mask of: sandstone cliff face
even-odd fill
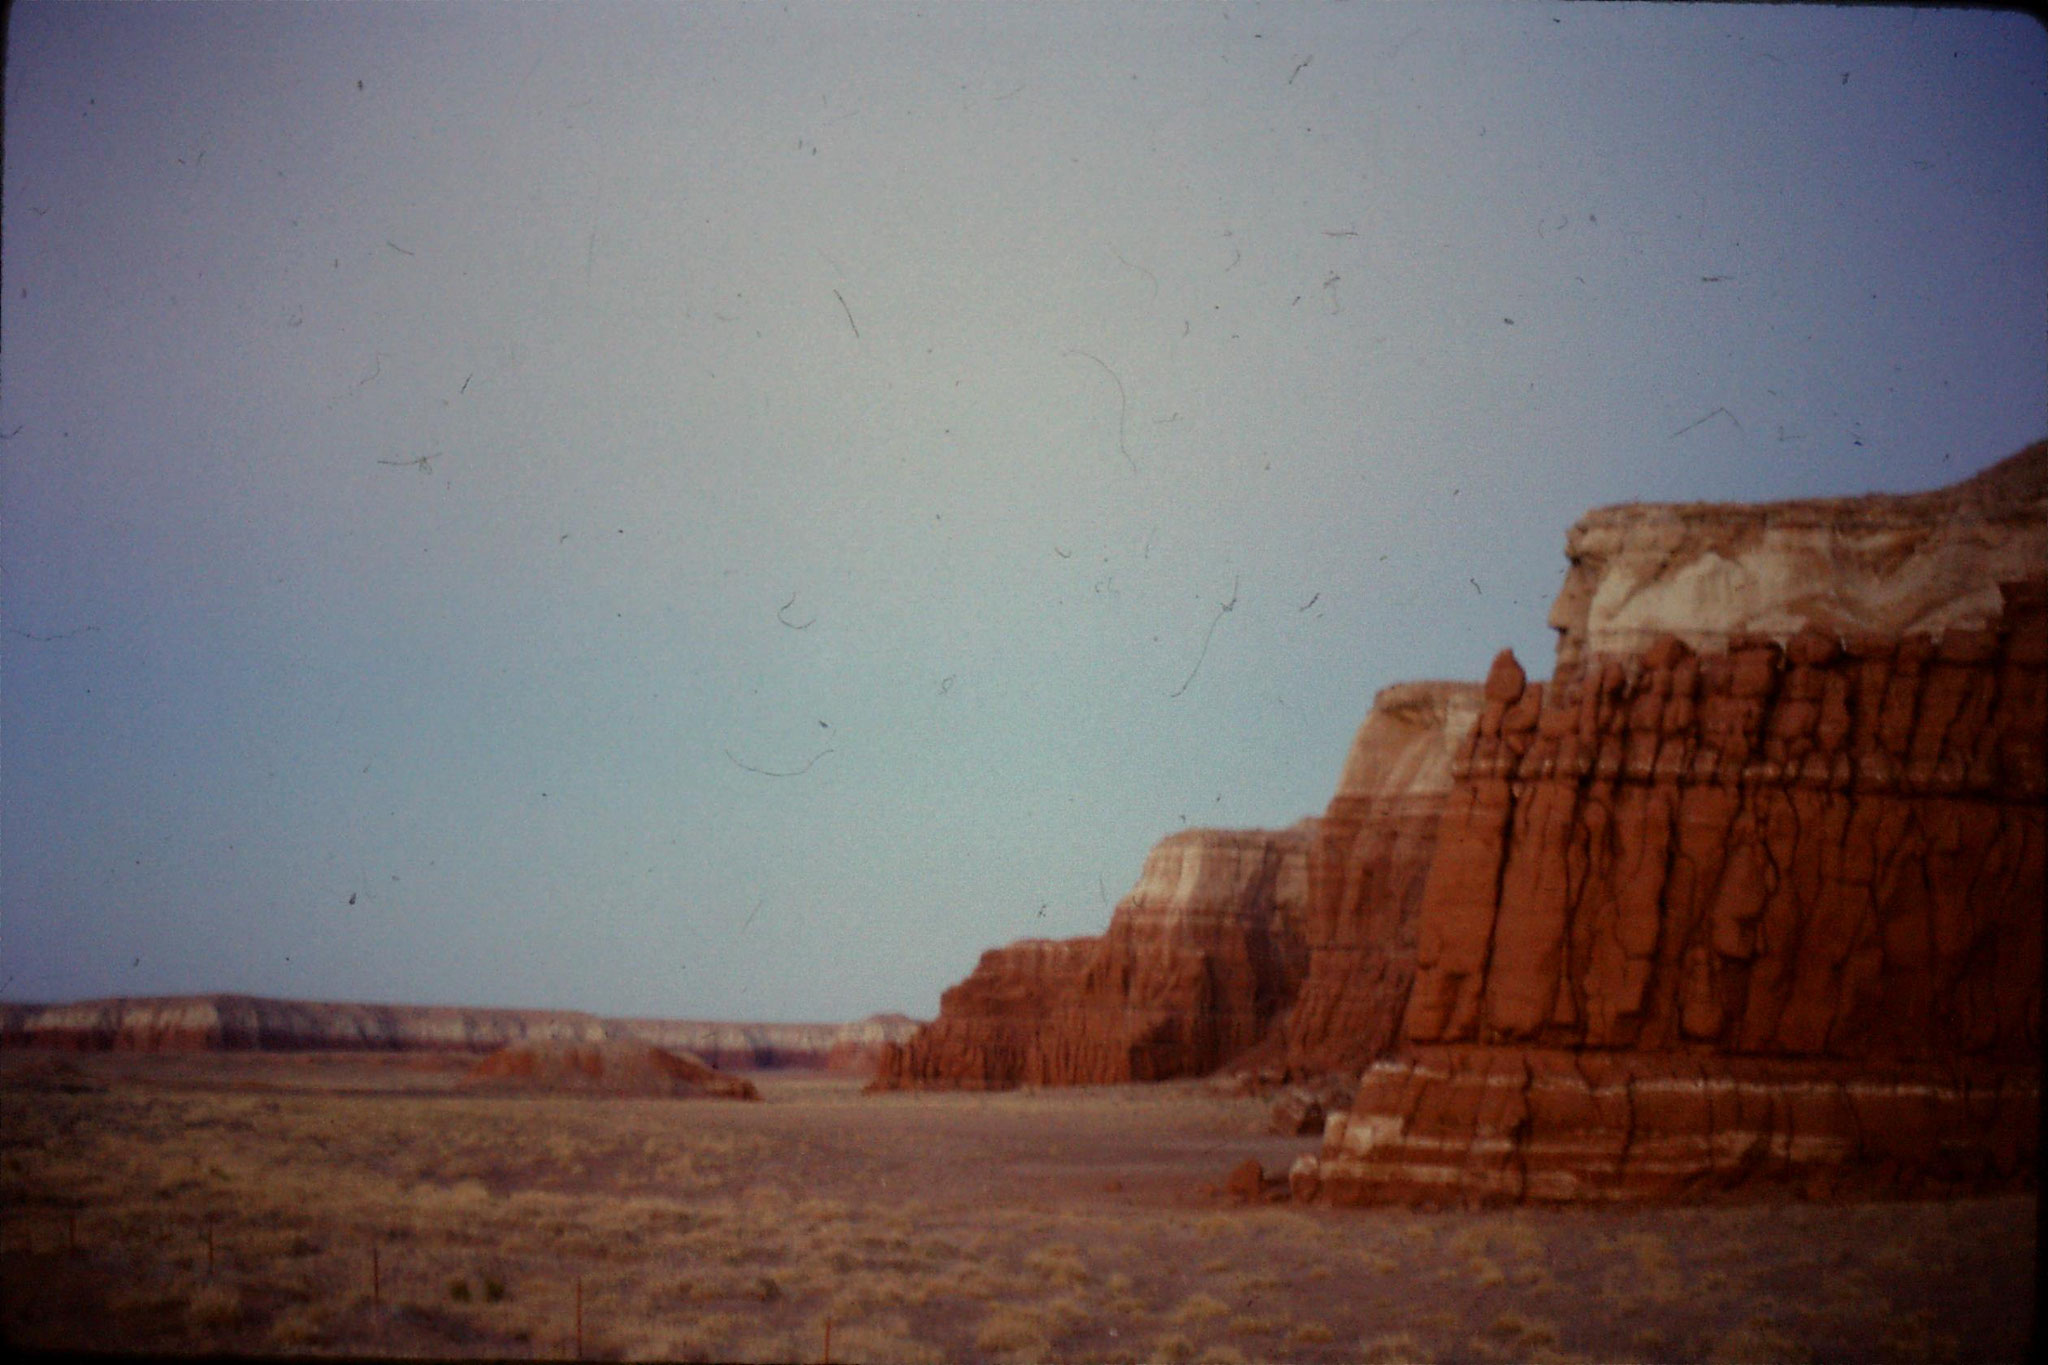
[[[2043,441],[1953,487],[1923,493],[1759,504],[1622,505],[1589,512],[1567,535],[1569,573],[1548,620],[1560,633],[1556,677],[1570,677],[1592,655],[1634,656],[1667,634],[1704,653],[1718,652],[1731,635],[1769,636],[1782,642],[1803,629],[1894,638],[1984,626],[1999,611],[1998,583],[2035,576],[2048,561],[2048,443]]]
[[[984,954],[974,974],[942,996],[940,1017],[904,1046],[884,1053],[877,1087],[942,1086],[997,1088],[1020,1085],[1113,1083],[1207,1073],[1253,1045],[1294,997],[1308,967],[1301,927],[1306,904],[1308,852],[1315,822],[1305,821],[1286,831],[1189,830],[1167,837],[1151,851],[1135,889],[1118,904],[1106,935],[1062,941],[1031,940]]]
[[[1164,838],[1149,856],[1136,887],[1118,906],[1102,945],[1054,1022],[1065,1053],[1059,1073],[1075,1080],[1152,1080],[1208,1073],[1252,1046],[1297,994],[1309,964],[1303,922],[1307,906],[1308,854],[1317,822],[1305,820],[1285,831],[1190,830]]]
[[[1841,634],[1807,625],[1785,639],[1743,633],[1699,607],[1704,653],[1669,635],[1632,658],[1593,653],[1551,685],[1528,684],[1510,655],[1495,662],[1480,720],[1462,753],[1422,903],[1415,976],[1398,1053],[1368,1070],[1350,1116],[1332,1125],[1322,1158],[1322,1185],[1337,1199],[1440,1197],[1580,1198],[1682,1193],[1769,1176],[1820,1184],[1870,1177],[1891,1190],[2025,1180],[2036,1143],[2043,907],[2048,857],[2048,585],[2038,578],[1988,587],[1952,582],[1956,612],[1916,605],[1909,618],[1949,621],[1940,634]],[[1860,602],[1910,602],[1878,581],[1860,587]],[[2008,482],[2041,469],[2038,450],[2000,469]],[[2004,545],[2039,531],[2037,519],[2001,522]],[[1810,601],[1847,601],[1819,580]]]
[[[1302,933],[1308,956],[1307,974],[1273,1048],[1285,1070],[1294,1074],[1356,1073],[1395,1042],[1414,971],[1415,930],[1424,884],[1436,845],[1437,827],[1452,787],[1452,761],[1480,713],[1481,689],[1474,683],[1425,682],[1400,684],[1380,690],[1349,751],[1339,784],[1309,848],[1307,904]]]
[[[1004,1089],[1041,1081],[1046,1072],[1044,1034],[1055,1000],[1069,991],[1100,943],[1099,936],[1063,940],[1029,939],[984,952],[969,977],[942,993],[938,1018],[917,1031],[906,1043],[885,1045],[871,1089],[915,1088]]]
[[[1882,1068],[1801,1058],[1478,1046],[1416,1046],[1375,1063],[1364,1073],[1353,1110],[1330,1117],[1321,1156],[1304,1164],[1333,1202],[1554,1202],[1736,1198],[1790,1192],[1816,1197],[1942,1194],[2024,1185],[2030,1174],[2038,1124],[2038,1090],[2031,1073],[1967,1060]]]
[[[1510,657],[1497,663],[1441,837],[1443,855],[1425,893],[1416,984],[1406,1016],[1406,1037],[1418,1042],[1524,1040],[1578,1046],[1662,1049],[1700,1044],[1731,1052],[1915,1060],[1964,1055],[2030,1056],[2037,1051],[2048,683],[2048,602],[2039,583],[2007,585],[2011,610],[1990,628],[1886,641],[1800,634],[1786,646],[1738,637],[1727,654],[1703,659],[1669,639],[1629,666],[1609,660],[1557,689],[1523,685]]]

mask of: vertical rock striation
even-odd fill
[[[2048,876],[2048,446],[2037,446],[1956,488],[1935,494],[1755,508],[1647,509],[1640,527],[1620,508],[1593,513],[1572,534],[1575,568],[1552,619],[1562,632],[1557,680],[1530,684],[1509,654],[1494,663],[1477,726],[1460,754],[1419,916],[1415,974],[1395,1053],[1368,1068],[1351,1113],[1331,1122],[1319,1177],[1333,1199],[1673,1197],[1770,1178],[1814,1187],[1958,1188],[2027,1180],[2037,1139],[2043,906]]]
[[[984,952],[970,976],[942,993],[938,1017],[918,1030],[906,1043],[884,1043],[870,1089],[951,1088],[976,1090],[1007,1089],[1026,1083],[1042,1083],[1047,1073],[1045,1028],[1057,1001],[1067,993],[1102,941],[1098,936],[1064,940],[1028,939]]]
[[[1029,940],[985,953],[972,976],[942,995],[940,1017],[901,1047],[885,1049],[874,1086],[881,1089],[919,1086],[977,1088],[1154,1080],[1209,1072],[1256,1043],[1294,996],[1308,968],[1302,928],[1313,820],[1285,830],[1189,830],[1164,838],[1150,853],[1136,887],[1119,902],[1105,935],[1061,941]]]
[[[1339,783],[1310,848],[1305,937],[1309,966],[1297,998],[1275,1040],[1284,1070],[1297,1075],[1356,1072],[1395,1043],[1415,966],[1416,924],[1424,885],[1435,850],[1438,824],[1451,791],[1453,758],[1479,715],[1482,690],[1474,683],[1417,682],[1382,688],[1350,748]]]

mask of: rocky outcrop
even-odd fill
[[[940,1016],[903,1046],[886,1050],[874,1084],[883,1089],[923,1086],[972,1088],[1125,1082],[1205,1074],[1256,1044],[1296,994],[1309,966],[1302,928],[1314,820],[1283,830],[1189,830],[1167,837],[1152,849],[1135,889],[1119,902],[1105,935],[1061,941],[1030,940],[984,954],[973,975],[942,996]]]
[[[2030,1176],[2039,1117],[2035,1076],[2020,1068],[1972,1060],[1883,1066],[1805,1058],[1522,1047],[1412,1047],[1367,1068],[1353,1111],[1331,1116],[1313,1173],[1323,1196],[1335,1202],[1485,1203],[1703,1199],[1789,1192],[1811,1197],[1939,1195],[2024,1184]]]
[[[674,1050],[687,1051],[722,1069],[759,1070],[790,1068],[823,1069],[850,1074],[872,1074],[884,1044],[905,1041],[917,1030],[918,1022],[900,1014],[887,1014],[845,1024],[799,1023],[739,1023],[628,1018],[609,1021],[617,1032]]]
[[[1570,677],[1592,656],[1631,657],[1669,634],[1700,653],[1718,653],[1732,635],[1786,639],[1808,627],[1832,634],[1899,638],[1983,626],[1999,612],[1998,583],[2036,576],[2048,559],[2048,442],[2042,442],[1954,486],[1919,494],[1800,500],[1767,504],[1631,504],[1593,510],[1570,529],[1567,539],[1568,573],[1548,620],[1560,633],[1555,676]]]
[[[716,1098],[759,1100],[759,1093],[751,1082],[729,1075],[688,1054],[677,1054],[631,1038],[596,1042],[539,1041],[518,1044],[499,1049],[479,1061],[464,1080],[464,1088],[497,1092],[601,1094],[605,1095]]]
[[[1042,1083],[1051,1070],[1046,1061],[1045,1034],[1057,1001],[1069,993],[1102,941],[1097,936],[1064,940],[1028,939],[984,952],[969,977],[942,993],[938,1018],[917,1031],[906,1043],[885,1046],[870,1088],[880,1090],[918,1088],[1005,1089],[1028,1083]]]
[[[747,1070],[802,1066],[868,1073],[885,1043],[907,1039],[918,1025],[901,1015],[881,1015],[849,1024],[747,1024],[649,1019],[608,1019],[582,1012],[295,1001],[236,995],[113,998],[54,1005],[0,1007],[0,1044],[77,1051],[181,1052],[227,1050],[488,1051],[510,1045],[542,1042],[590,1044],[628,1038],[699,1056],[712,1066]]]
[[[1416,982],[1404,1033],[1413,1042],[1517,1040],[1603,1048],[1709,1047],[1728,1052],[1913,1060],[1966,1055],[2032,1056],[2037,1050],[2048,682],[2048,602],[2039,583],[2007,586],[2011,610],[1992,629],[1849,643],[1808,631],[1781,646],[1739,636],[1727,654],[1704,659],[1670,638],[1630,665],[1609,660],[1559,688],[1522,685],[1511,657],[1498,662],[1441,838],[1443,855],[1425,893]]]
[[[1746,509],[1652,509],[1640,537],[1615,510],[1591,516],[1573,536],[1578,572],[1599,561],[1618,575],[1568,582],[1553,620],[1564,630],[1554,682],[1530,684],[1509,654],[1495,661],[1477,724],[1461,752],[1421,904],[1414,979],[1395,1052],[1367,1069],[1351,1112],[1332,1121],[1317,1176],[1329,1198],[1587,1198],[1685,1195],[1767,1179],[1820,1188],[1942,1189],[2028,1180],[2037,1139],[2043,906],[2048,876],[2048,541],[2048,447],[2037,447],[1943,494]],[[2008,567],[2018,545],[2028,581],[1978,579]],[[1644,571],[1644,545],[1663,545],[1664,570]],[[1643,643],[1648,627],[1683,627]]]
[[[1302,932],[1309,964],[1299,993],[1265,1057],[1293,1076],[1346,1072],[1352,1076],[1395,1042],[1414,970],[1415,930],[1424,885],[1436,846],[1437,827],[1452,787],[1452,761],[1480,712],[1481,690],[1477,684],[1420,681],[1382,688],[1351,746],[1338,786],[1309,847],[1307,905]]]

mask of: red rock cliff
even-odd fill
[[[1730,627],[1755,621],[1748,596],[1717,618],[1711,594],[1693,599],[1692,644],[1668,635],[1635,656],[1588,649],[1598,632],[1561,641],[1559,683],[1529,685],[1510,655],[1495,661],[1479,722],[1461,755],[1421,908],[1415,976],[1396,1053],[1367,1070],[1352,1113],[1332,1123],[1320,1167],[1324,1188],[1339,1199],[1664,1197],[1770,1178],[1897,1190],[2024,1182],[2036,1142],[2044,868],[2048,844],[2048,584],[1977,582],[2048,525],[2048,447],[2036,447],[1963,486],[2001,490],[1996,517],[1968,496],[1922,495],[1927,516],[1976,515],[1976,558],[1883,500],[1898,554],[1876,579],[1836,593],[1814,561],[1798,604],[1785,597],[1774,635]],[[1926,586],[1938,580],[1970,609],[1934,633],[1855,630],[1877,603],[1922,597],[1907,618],[1941,617]],[[1757,529],[1822,520],[1765,507],[1746,528],[1724,508],[1713,534],[1730,545]],[[1655,576],[1628,594],[1568,583],[1565,596],[1616,605],[1661,599]],[[1679,576],[1703,558],[1673,553]]]
[[[1189,830],[1170,836],[1153,848],[1134,890],[1118,904],[1106,935],[1055,942],[1034,939],[984,954],[974,974],[942,996],[940,1017],[902,1047],[884,1052],[876,1087],[941,1086],[992,1088],[1020,1085],[1112,1083],[1208,1073],[1256,1043],[1295,995],[1308,967],[1301,930],[1313,820],[1284,831]]]
[[[1041,1081],[1047,1069],[1043,1044],[1046,1025],[1057,999],[1068,993],[1101,941],[1097,936],[1063,940],[1029,939],[984,952],[971,976],[942,993],[939,1016],[901,1044],[885,1044],[870,1089],[916,1088],[1003,1089]]]
[[[1380,690],[1347,755],[1340,782],[1310,847],[1304,937],[1308,953],[1307,975],[1272,1049],[1291,1074],[1355,1073],[1394,1044],[1413,976],[1418,912],[1443,810],[1452,788],[1452,760],[1480,713],[1480,689],[1475,683],[1424,682],[1399,684]]]

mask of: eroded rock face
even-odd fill
[[[1569,573],[1548,620],[1560,633],[1555,677],[1571,677],[1591,656],[1636,656],[1666,634],[1703,653],[1719,653],[1731,636],[1764,636],[1783,641],[1802,630],[1893,638],[1984,626],[1999,611],[1998,583],[2035,576],[2048,561],[2048,442],[2037,444],[1955,486],[1926,493],[1754,504],[1636,504],[1595,509],[1567,534]]]
[[[1973,1060],[1883,1068],[1820,1059],[1515,1047],[1420,1047],[1376,1063],[1365,1072],[1355,1110],[1332,1117],[1316,1172],[1322,1197],[1339,1203],[1685,1200],[1792,1192],[1812,1197],[1938,1195],[2023,1184],[2031,1176],[2039,1097],[2031,1074]]]
[[[1167,837],[1151,851],[1136,887],[1117,905],[1107,934],[1062,941],[1030,940],[984,954],[974,974],[942,996],[940,1017],[904,1046],[883,1054],[876,1087],[943,1086],[998,1088],[1019,1085],[1098,1084],[1205,1074],[1256,1043],[1295,995],[1308,967],[1301,924],[1306,902],[1308,852],[1316,822],[1305,821],[1286,831],[1190,830]]]
[[[871,1089],[917,1088],[1004,1089],[1040,1081],[1048,1071],[1044,1034],[1056,1000],[1070,991],[1100,942],[1098,936],[1061,940],[1029,939],[984,952],[971,976],[942,993],[939,1017],[919,1030],[906,1043],[884,1045]]]
[[[1731,634],[1709,655],[1667,636],[1633,659],[1594,657],[1560,683],[1531,685],[1505,654],[1487,681],[1484,710],[1462,754],[1422,903],[1415,978],[1402,1025],[1403,1051],[1368,1071],[1344,1133],[1327,1142],[1320,1175],[1331,1196],[1584,1197],[1686,1190],[1686,1180],[1887,1170],[1894,1188],[1955,1178],[2022,1179],[2032,1160],[2038,1080],[2044,860],[2048,860],[2048,581],[2004,583],[1982,625],[1900,637],[1801,631],[1786,640]],[[1661,1127],[1644,1128],[1644,1095],[1666,1096]]]
[[[1308,973],[1278,1036],[1280,1064],[1291,1074],[1355,1073],[1394,1044],[1413,975],[1416,925],[1425,881],[1436,846],[1437,828],[1452,787],[1452,762],[1481,711],[1481,688],[1473,683],[1419,682],[1382,688],[1351,746],[1339,784],[1311,844],[1308,867],[1308,902],[1303,929],[1308,955]]]
[[[1417,972],[1404,1032],[1411,1041],[1523,1041],[1608,1048],[1664,1049],[1705,1045],[1731,1052],[1915,1060],[1962,1055],[2033,1056],[2038,1045],[2045,797],[2048,793],[2048,597],[2040,580],[2007,586],[2010,610],[1989,628],[1894,640],[1796,636],[1788,647],[1737,637],[1726,655],[1702,658],[1670,639],[1629,666],[1609,660],[1560,687],[1491,696],[1468,748],[1424,899]]]

